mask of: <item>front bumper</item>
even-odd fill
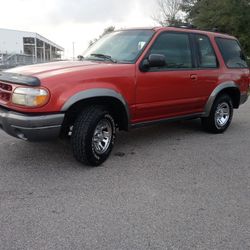
[[[4,130],[8,134],[12,136],[16,137],[20,139],[32,141],[46,140],[55,138],[59,136],[64,118],[64,114],[59,113],[61,114],[40,115],[39,116],[35,115],[29,115],[7,110],[1,107],[0,108],[0,129]]]

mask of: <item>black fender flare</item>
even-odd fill
[[[221,92],[222,91],[229,88],[234,88],[238,90],[240,94],[240,90],[239,85],[232,81],[230,81],[222,83],[215,88],[209,97],[204,109],[204,113],[202,117],[208,117],[210,113],[211,109],[216,98]]]
[[[120,102],[123,106],[126,112],[128,122],[130,122],[130,113],[129,106],[127,102],[121,94],[114,90],[105,88],[93,88],[95,89],[90,89],[79,92],[72,96],[66,101],[61,109],[61,112],[66,112],[71,106],[80,101],[86,100],[92,98],[105,97],[109,97],[114,98]]]

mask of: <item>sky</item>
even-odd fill
[[[13,29],[36,32],[66,49],[64,55],[69,58],[73,56],[73,42],[75,47],[75,56],[82,54],[88,46],[89,41],[99,36],[107,26],[114,26],[118,29],[122,28],[139,27],[158,26],[152,18],[157,11],[157,7],[156,0],[6,0],[0,0],[1,11],[0,18],[0,28]]]

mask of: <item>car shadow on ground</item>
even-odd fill
[[[21,163],[22,166],[28,165],[58,168],[64,168],[89,169],[90,167],[82,165],[75,160],[72,154],[70,143],[69,141],[58,140],[46,142],[26,142],[12,138],[8,138],[6,143],[0,144],[0,151],[3,155],[6,152],[11,153],[11,157],[8,158],[8,164],[12,164]],[[192,120],[188,121],[185,121],[173,123],[169,123],[146,127],[138,129],[134,129],[129,132],[119,132],[117,136],[116,144],[110,158],[117,157],[121,157],[125,156],[124,149],[127,148],[131,148],[131,152],[133,155],[133,149],[140,147],[142,151],[148,147],[149,143],[153,141],[159,143],[167,139],[180,140],[184,137],[193,135],[194,133],[199,134],[204,133],[201,128],[200,120]]]
[[[197,119],[195,120],[182,121],[173,123],[162,123],[158,125],[154,125],[141,128],[134,129],[129,132],[122,132],[118,133],[116,144],[116,147],[122,146],[124,144],[136,144],[145,145],[145,142],[158,140],[160,141],[169,138],[177,139],[190,134],[191,135],[195,133],[200,133],[198,134],[204,133],[202,130],[200,120]]]

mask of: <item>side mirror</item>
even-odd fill
[[[148,59],[143,60],[143,62],[141,64],[140,69],[144,72],[148,71],[151,67],[162,67],[166,65],[166,59],[165,55],[159,54],[152,54],[150,55],[149,55]]]

